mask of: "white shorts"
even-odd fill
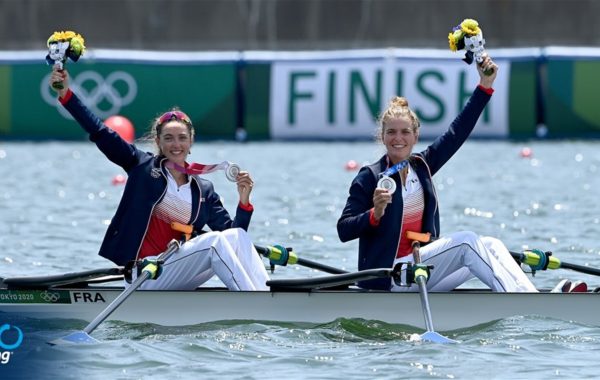
[[[475,276],[495,292],[537,292],[537,290],[500,240],[490,237],[480,237],[473,232],[461,231],[441,238],[425,246],[420,249],[421,260],[423,264],[433,265],[427,284],[427,290],[436,292],[451,291]],[[392,291],[407,292],[418,291],[418,286],[413,283],[411,287],[397,286],[392,280]],[[413,256],[409,255],[396,260],[393,265],[399,262],[413,262]],[[404,283],[406,277],[404,269],[401,276]]]
[[[198,236],[186,242],[164,263],[161,275],[155,280],[146,280],[139,289],[154,290],[193,290],[207,281],[216,274],[229,290],[268,290],[266,283],[269,279],[265,267],[248,234],[241,227],[218,232],[208,232]],[[136,275],[134,267],[134,280]],[[152,259],[157,256],[147,258]]]

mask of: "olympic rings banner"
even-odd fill
[[[91,53],[89,58],[68,66],[71,87],[89,108],[102,119],[118,114],[127,117],[135,126],[137,138],[144,135],[151,123],[153,118],[174,106],[178,106],[192,118],[199,138],[228,138],[234,135],[237,124],[236,103],[236,61],[231,54],[203,59],[191,58],[184,61],[174,59],[164,61],[160,55],[131,59],[105,59]],[[55,92],[51,90],[48,83],[51,68],[43,63],[44,53],[38,52],[39,59],[17,59],[9,65],[0,66],[0,120],[0,136],[23,139],[57,139],[80,140],[87,136],[59,103]],[[111,56],[110,52],[102,56]]]

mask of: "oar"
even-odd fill
[[[26,288],[38,289],[52,287],[62,286],[71,284],[84,283],[94,280],[107,278],[111,280],[116,279],[123,279],[124,268],[120,267],[107,268],[92,270],[54,275],[41,276],[19,277],[0,279],[0,287],[15,288],[21,289]]]
[[[332,274],[339,274],[348,273],[347,271],[319,263],[306,259],[300,258],[293,252],[292,248],[286,248],[280,245],[268,246],[262,246],[254,244],[255,248],[257,252],[270,260],[272,265],[280,265],[284,266],[288,264],[296,264],[326,272]],[[171,222],[171,228],[184,234],[187,240],[194,236],[194,231],[193,226],[175,222]]]
[[[532,249],[521,252],[510,252],[512,256],[520,262],[530,266],[533,272],[538,270],[557,269],[568,269],[591,275],[600,276],[600,269],[570,263],[562,261],[558,257],[553,256],[551,252],[546,252],[536,249]]]
[[[428,272],[426,267],[421,264],[421,259],[419,251],[421,242],[430,242],[430,235],[428,234],[407,231],[407,239],[412,240],[413,256],[413,260],[416,265],[414,272],[414,278],[419,287],[420,298],[427,331],[421,335],[421,340],[437,343],[459,343],[434,331],[431,312],[428,297],[427,286]]]
[[[272,265],[280,265],[284,266],[288,264],[296,264],[328,273],[333,274],[343,274],[348,272],[344,270],[319,263],[306,259],[298,257],[292,248],[286,248],[280,245],[270,246],[264,246],[254,245],[258,253],[259,253],[269,259]]]
[[[266,284],[270,287],[272,291],[312,291],[318,289],[345,286],[353,285],[358,281],[363,281],[381,278],[399,278],[399,273],[396,269],[378,268],[353,272],[349,272],[341,274],[335,274],[326,276],[307,278],[287,279],[269,280]]]
[[[89,335],[101,323],[111,314],[136,290],[148,279],[156,277],[159,271],[161,263],[165,261],[175,252],[179,249],[180,243],[174,239],[169,244],[167,250],[160,254],[155,262],[148,263],[142,270],[141,273],[131,285],[126,289],[114,300],[90,323],[81,331],[74,332],[64,337],[56,339],[48,343],[52,345],[77,344],[82,343],[96,343],[99,341]]]

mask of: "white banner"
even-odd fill
[[[399,95],[407,98],[410,106],[421,119],[421,138],[433,139],[445,131],[460,111],[478,83],[479,78],[475,67],[467,65],[458,58],[452,59],[381,57],[377,58],[293,60],[274,61],[271,69],[270,132],[273,139],[363,139],[373,137],[377,127],[376,118],[387,105],[392,96]],[[480,137],[508,137],[508,87],[510,71],[510,60],[496,59],[500,72],[494,85],[495,93],[479,121],[472,135]]]

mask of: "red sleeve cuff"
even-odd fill
[[[65,105],[70,99],[73,94],[70,88],[69,90],[68,88],[67,92],[64,97],[60,97],[58,98],[60,103],[63,105]]]
[[[250,212],[254,211],[253,205],[250,203],[246,204],[248,205],[243,205],[240,201],[238,204],[238,205],[240,208],[246,211]]]
[[[369,221],[370,225],[375,227],[379,225],[379,221],[375,218],[374,213],[374,209],[372,208],[369,213]]]
[[[479,87],[478,88],[485,92],[487,94],[491,96],[493,94],[494,90],[493,88],[487,88],[481,85],[481,84],[477,86]]]

